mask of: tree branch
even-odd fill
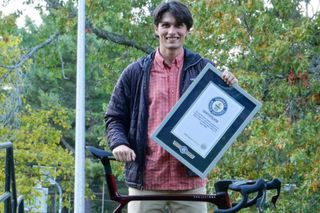
[[[20,67],[21,66],[29,59],[38,51],[42,48],[48,45],[56,39],[59,35],[59,33],[57,32],[52,35],[44,42],[38,45],[33,48],[26,54],[20,57],[19,61],[13,65],[8,66],[2,65],[0,65],[0,67],[7,69],[10,71],[11,71]]]
[[[75,153],[75,149],[63,138],[61,138],[61,141],[64,146],[70,151],[73,153]]]
[[[155,49],[148,45],[142,46],[133,40],[128,39],[123,36],[119,34],[114,33],[103,30],[98,29],[93,26],[92,25],[89,21],[86,21],[86,28],[92,31],[97,37],[114,42],[115,43],[126,46],[133,47],[144,52],[148,54],[154,51],[154,50]]]

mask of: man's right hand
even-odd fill
[[[121,145],[115,148],[114,148],[112,152],[117,161],[126,162],[134,161],[136,157],[136,155],[134,151],[127,146],[125,145]]]

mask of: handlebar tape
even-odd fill
[[[266,189],[266,182],[262,179],[258,179],[258,180],[249,185],[244,183],[243,181],[237,182],[237,181],[228,186],[232,190],[237,191],[244,194],[249,194],[251,193],[260,191]]]

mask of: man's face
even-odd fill
[[[183,47],[183,44],[185,40],[185,38],[188,32],[187,28],[185,24],[179,25],[176,23],[176,19],[175,18],[171,13],[167,12],[163,14],[162,19],[159,24],[155,27],[155,32],[159,37],[160,46],[160,50],[167,52],[168,51],[174,51],[179,49]]]

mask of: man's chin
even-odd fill
[[[180,49],[182,46],[180,45],[169,45],[168,44],[167,49],[174,50]]]

